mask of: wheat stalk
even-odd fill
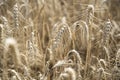
[[[88,74],[87,75],[88,70],[88,66],[90,65],[91,58],[90,60],[91,54],[91,46],[92,46],[91,42],[92,28],[91,26],[92,22],[92,17],[89,15],[94,15],[94,6],[92,5],[88,5],[87,10],[88,13],[86,18],[86,22],[89,28],[89,37],[87,43],[88,47],[87,48],[86,61],[85,65],[86,63],[85,68],[85,72],[84,79]]]

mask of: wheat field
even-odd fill
[[[120,80],[120,0],[0,0],[0,80]]]

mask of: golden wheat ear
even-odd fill
[[[21,62],[20,60],[20,56],[17,43],[15,39],[13,38],[7,38],[5,41],[5,56],[11,55],[8,57],[11,57],[14,65],[15,67],[20,66]],[[7,58],[7,57],[6,56],[6,58]]]
[[[59,76],[58,80],[76,80],[77,78],[75,77],[77,77],[75,72],[74,69],[73,69],[70,67],[67,68],[66,69],[65,67],[64,72],[62,72]]]
[[[2,43],[2,36],[3,30],[3,26],[4,25],[0,24],[0,43]]]
[[[11,68],[17,68],[20,64],[20,58],[18,49],[16,40],[12,38],[7,38],[6,40],[5,38],[4,45],[5,49],[4,47],[3,58],[3,80],[8,80],[8,69]]]

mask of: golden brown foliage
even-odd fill
[[[0,80],[120,80],[120,4],[119,6],[120,0],[0,0]]]

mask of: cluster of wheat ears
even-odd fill
[[[0,80],[120,80],[120,9],[120,0],[0,0]]]

